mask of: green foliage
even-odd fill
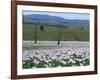
[[[53,59],[52,60],[47,62],[38,60],[39,62],[40,63],[36,63],[35,64],[34,59],[30,59],[28,60],[22,61],[24,62],[23,65],[23,69],[28,69],[33,67],[38,68],[46,68],[47,66],[52,68],[53,67],[59,67],[57,66],[66,67],[79,66],[81,65],[79,64],[83,64],[83,66],[86,66],[90,64],[90,63],[89,59],[86,59],[81,62],[75,59],[72,59],[76,62],[75,63],[69,62],[69,59],[66,59],[62,60],[66,62],[64,63],[60,62],[59,60]]]
[[[80,62],[77,60],[74,61],[76,62],[72,65],[79,66],[80,66]]]
[[[32,67],[34,64],[32,59],[28,59],[30,60],[25,60],[23,64],[23,68],[27,69],[28,68],[32,68]]]
[[[90,63],[89,59],[85,59],[83,62],[83,65],[86,66],[90,64]]]
[[[50,65],[50,67],[56,67],[60,65],[60,61],[59,61],[55,59],[53,60],[52,60],[48,62]]]
[[[35,64],[35,67],[40,68],[45,68],[45,63],[41,62],[37,63],[39,64]]]
[[[61,63],[61,66],[64,67],[69,67],[73,65],[73,63],[71,61],[70,63],[66,63],[66,64]]]
[[[68,59],[62,59],[67,62],[70,60]]]

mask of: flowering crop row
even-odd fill
[[[80,66],[85,66],[89,65],[90,61],[89,63],[89,52],[90,54],[89,49],[88,47],[56,47],[54,48],[48,48],[42,49],[41,47],[41,49],[25,50],[23,52],[23,68],[27,69],[30,68],[45,68],[60,67],[65,67]]]

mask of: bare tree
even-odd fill
[[[37,43],[37,26],[35,26],[35,37],[34,35],[35,39],[35,43]]]
[[[60,28],[59,27],[58,34],[58,45],[60,45],[61,37],[62,33],[62,29]]]

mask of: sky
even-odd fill
[[[61,17],[65,19],[74,19],[85,20],[89,20],[90,18],[90,14],[88,13],[78,13],[64,12],[45,12],[31,11],[23,11],[23,15],[27,15],[36,14],[43,14],[53,16],[57,16]]]

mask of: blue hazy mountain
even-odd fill
[[[26,19],[25,23],[26,21],[29,22],[33,20],[31,19],[35,20],[44,21],[56,21],[69,22],[76,22],[84,24],[84,23],[87,24],[89,23],[89,20],[85,20],[73,19],[65,19],[61,17],[57,16],[53,16],[42,14],[33,14],[29,15],[23,15],[24,19]]]

